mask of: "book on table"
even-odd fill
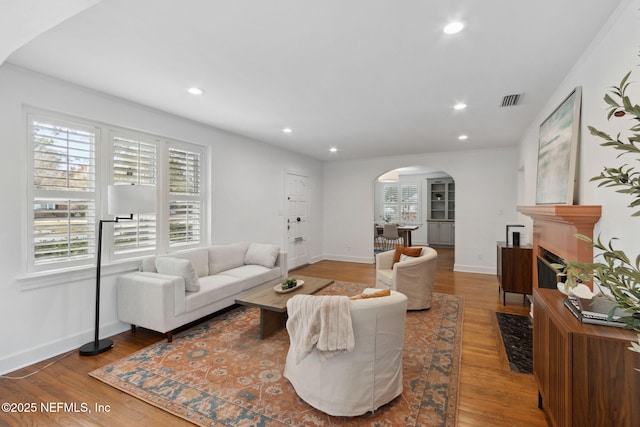
[[[597,296],[592,299],[585,299],[572,296],[568,296],[564,303],[567,307],[581,322],[586,323],[610,326],[619,327],[624,327],[625,323],[621,321],[621,317],[629,316],[629,314],[615,304],[614,302],[603,296]],[[610,318],[612,310],[613,312]]]

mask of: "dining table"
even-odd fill
[[[418,229],[420,227],[417,225],[398,225],[397,229],[400,236],[403,237],[403,244],[406,248],[412,246],[412,232]],[[376,224],[376,228],[380,236],[382,233],[384,228],[384,224]]]

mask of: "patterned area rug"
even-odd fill
[[[336,426],[456,426],[463,312],[463,297],[435,293],[430,311],[407,312],[403,365],[404,390],[401,396],[372,413],[357,417],[333,417],[316,410],[297,397],[293,388],[283,374],[284,364],[289,344],[288,334],[284,329],[265,340],[259,340],[259,309],[239,307],[175,336],[172,344],[165,341],[150,346],[114,363],[93,371],[90,375],[131,395],[200,426]],[[365,285],[343,282],[336,282],[317,294],[356,295]]]
[[[529,316],[518,315],[500,312],[496,312],[499,327],[503,343],[511,371],[529,374],[533,373],[532,321]]]

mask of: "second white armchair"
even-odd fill
[[[435,279],[437,252],[432,248],[422,246],[420,256],[412,257],[394,263],[395,250],[380,253],[376,254],[376,288],[386,288],[403,293],[408,297],[408,310],[421,310],[430,308]]]

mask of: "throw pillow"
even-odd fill
[[[257,243],[251,243],[245,256],[245,264],[250,265],[261,265],[268,268],[274,268],[280,249],[277,245]]]
[[[399,262],[407,261],[413,259],[417,258],[416,257],[410,256],[403,254],[401,254],[400,257]]]
[[[191,292],[196,292],[200,290],[200,283],[197,275],[190,261],[185,259],[170,257],[158,257],[155,262],[158,273],[177,276],[181,276],[185,282],[185,290]]]
[[[208,248],[193,248],[195,249],[183,250],[174,253],[169,255],[176,258],[185,259],[191,262],[191,264],[195,271],[198,277],[205,277],[209,275],[209,263]]]
[[[363,292],[362,294],[351,297],[352,300],[365,299],[382,297],[386,296],[390,296],[391,289],[382,289],[377,291],[371,292]]]
[[[397,244],[394,256],[393,264],[398,263],[396,262],[400,261],[400,257],[402,254],[413,257],[417,257],[421,255],[422,251],[422,247],[405,247]]]

